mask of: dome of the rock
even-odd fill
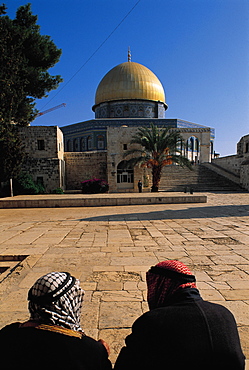
[[[123,63],[116,66],[107,73],[100,82],[96,91],[95,100],[95,107],[100,104],[106,102],[124,100],[149,100],[163,103],[166,106],[164,89],[161,83],[155,74],[148,68],[138,63],[129,61],[124,63]]]

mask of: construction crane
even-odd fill
[[[64,106],[65,108],[66,104],[67,103],[63,103],[61,104],[46,110],[42,112],[39,112],[37,115],[37,117],[41,116],[52,111],[62,107]]]

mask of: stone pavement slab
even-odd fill
[[[85,298],[82,315],[82,326],[88,335],[107,340],[111,346],[111,360],[114,361],[135,319],[147,310],[145,274],[151,265],[166,259],[178,259],[187,264],[196,275],[199,289],[203,298],[223,305],[230,309],[236,318],[245,356],[249,359],[249,193],[207,193],[207,203],[177,204],[157,204],[98,207],[0,209],[0,327],[14,321],[22,321],[28,319],[27,302],[27,291],[37,278],[51,271],[68,271],[81,280],[81,284],[85,292]]]

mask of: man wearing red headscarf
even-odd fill
[[[159,369],[172,370],[244,370],[245,366],[245,358],[242,352],[236,323],[232,313],[223,306],[205,301],[201,297],[195,283],[195,277],[184,263],[175,260],[161,262],[154,266],[147,272],[148,302],[150,311],[144,314],[136,320],[132,327],[132,332],[125,340],[126,346],[122,348],[115,365],[114,370],[155,370]]]

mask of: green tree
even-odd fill
[[[6,14],[6,8],[5,4],[2,4],[0,7],[0,15],[5,14]]]
[[[163,167],[175,163],[183,167],[185,166],[191,169],[191,162],[181,154],[181,145],[183,141],[179,132],[168,128],[159,128],[155,125],[151,123],[150,127],[139,128],[135,135],[132,137],[131,144],[139,144],[140,147],[134,148],[126,152],[124,156],[132,156],[127,162],[134,166],[137,164],[151,169],[152,173],[152,192],[158,191],[162,171]]]
[[[47,96],[48,92],[57,88],[62,79],[59,75],[51,76],[47,70],[54,66],[59,60],[61,53],[49,36],[40,34],[40,26],[36,24],[38,17],[32,14],[30,4],[19,7],[17,10],[15,19],[10,19],[6,12],[6,7],[4,3],[0,7],[0,118],[0,182],[18,176],[24,154],[17,130],[13,126],[25,126],[30,124],[34,119],[38,112],[35,106],[35,100]]]
[[[13,196],[12,179],[16,177],[20,173],[22,163],[25,155],[22,142],[19,137],[17,127],[14,125],[10,125],[6,126],[2,125],[0,127],[0,183],[10,180],[10,195]]]
[[[16,13],[16,18],[12,20],[5,13],[6,8],[4,4],[0,7],[0,32],[1,36],[0,43],[0,124],[16,123],[20,125],[27,125],[37,116],[37,111],[35,108],[35,99],[39,99],[47,95],[49,91],[56,89],[62,80],[60,76],[52,76],[48,73],[48,69],[54,66],[59,60],[61,53],[49,36],[40,34],[40,26],[36,24],[37,20],[37,16],[32,14],[30,4],[19,7]]]

